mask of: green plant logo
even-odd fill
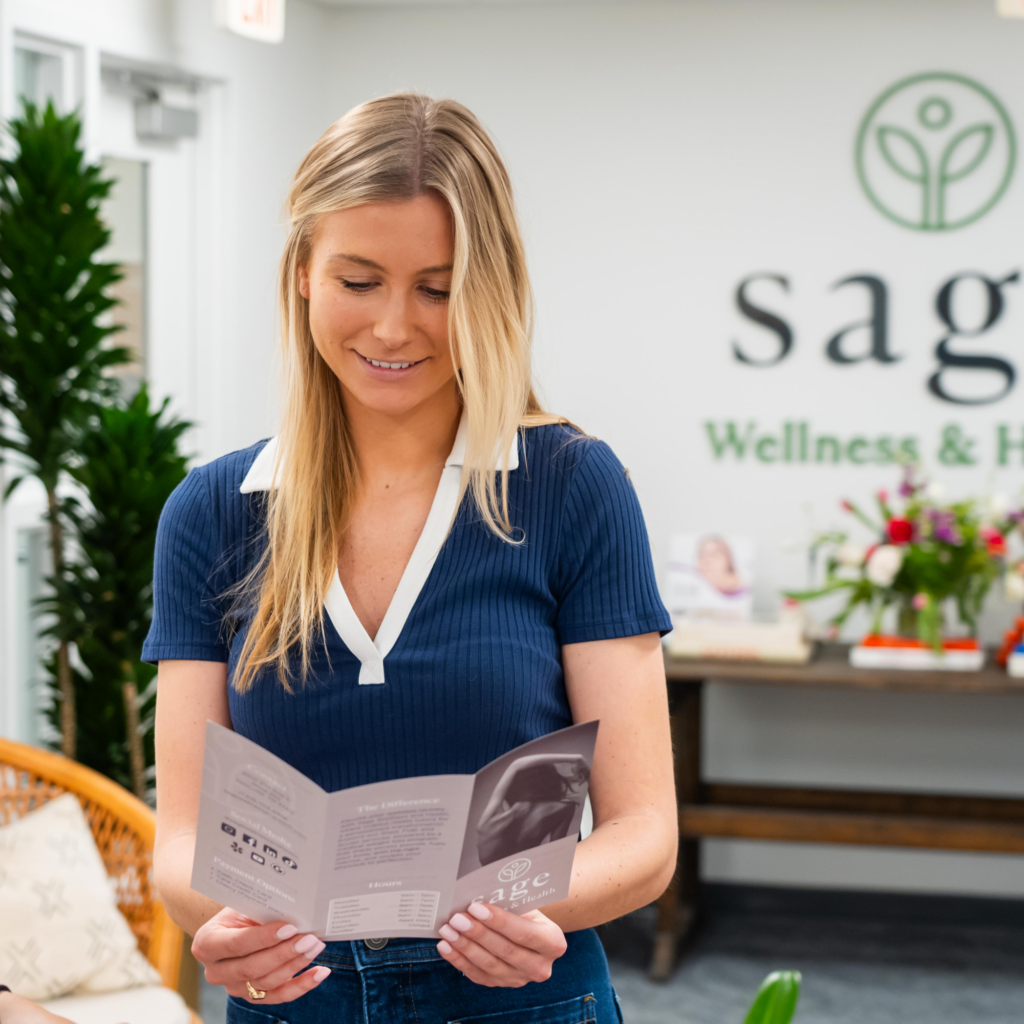
[[[857,134],[855,155],[858,177],[869,200],[884,216],[903,226],[922,231],[949,231],[968,225],[985,215],[1000,200],[1012,177],[1016,160],[1016,141],[1012,123],[1002,103],[984,85],[954,73],[936,72],[916,75],[897,82],[879,96],[865,114]]]

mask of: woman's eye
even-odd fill
[[[450,292],[446,290],[442,290],[424,287],[423,290],[427,297],[432,301],[439,302],[443,302],[448,300]]]
[[[343,286],[348,290],[358,293],[365,293],[375,287],[375,282],[358,282],[342,279]]]

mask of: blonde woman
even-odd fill
[[[608,448],[540,410],[531,388],[529,284],[507,171],[478,119],[457,103],[402,93],[358,106],[326,131],[299,166],[288,199],[291,227],[280,270],[285,403],[278,437],[193,470],[163,511],[156,559],[154,620],[144,656],[159,663],[157,885],[172,917],[190,933],[209,980],[227,987],[231,1022],[474,1021],[607,1022],[621,1019],[594,927],[656,899],[674,872],[676,837],[671,755],[659,634],[670,626],[655,586],[645,526],[628,476]],[[519,744],[577,721],[602,720],[591,780],[595,827],[576,853],[571,895],[561,903],[519,916],[483,903],[438,924],[437,938],[324,943],[284,922],[260,926],[190,890],[205,719],[212,719],[264,745],[329,791],[398,777],[471,772]]]

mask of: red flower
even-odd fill
[[[850,501],[846,499],[842,499],[840,502],[840,506],[843,510],[848,512],[852,512],[853,506]]]
[[[979,532],[986,544],[989,555],[994,557],[1003,556],[1007,553],[1007,546],[1005,537],[996,530],[990,527],[983,527]]]
[[[893,517],[888,524],[888,532],[890,540],[895,544],[905,544],[910,543],[913,537],[913,525],[908,519],[897,517]]]

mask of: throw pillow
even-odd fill
[[[160,983],[160,976],[139,952],[134,934],[117,906],[115,892],[77,798],[66,793],[0,830],[0,978],[16,993],[31,999],[52,999],[68,993],[92,993]]]

